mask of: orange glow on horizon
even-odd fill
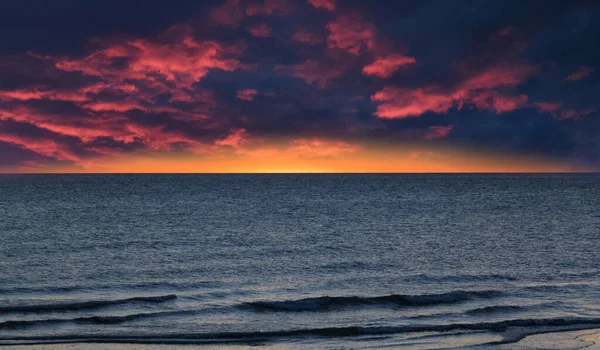
[[[360,148],[341,142],[312,141],[296,144],[292,147],[282,148],[277,146],[240,150],[228,153],[219,152],[195,155],[189,154],[141,154],[97,159],[84,165],[52,166],[26,166],[15,169],[7,169],[2,172],[23,173],[490,173],[585,172],[591,170],[583,168],[576,168],[567,163],[540,159],[530,156],[504,155],[488,153],[478,153],[454,149],[405,147],[386,148],[380,147]]]

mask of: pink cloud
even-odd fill
[[[254,16],[265,15],[269,15],[272,13],[269,11],[264,9],[262,5],[263,4],[252,3],[248,4],[245,10],[246,15],[250,17]]]
[[[246,89],[242,90],[238,90],[237,93],[237,98],[241,100],[247,101],[251,101],[254,100],[254,99],[257,94],[257,90],[253,89]]]
[[[95,155],[115,155],[140,148],[151,151],[168,151],[186,149],[192,152],[204,152],[214,146],[213,140],[199,141],[199,136],[191,136],[180,130],[182,124],[194,128],[217,130],[228,127],[227,123],[211,118],[216,102],[210,91],[193,85],[205,77],[211,70],[232,71],[246,67],[239,61],[244,49],[243,42],[222,43],[212,40],[198,40],[192,34],[191,28],[187,26],[177,26],[150,39],[132,38],[112,39],[108,41],[97,40],[92,43],[104,45],[84,57],[78,58],[28,55],[41,60],[50,67],[52,74],[64,74],[63,70],[94,78],[85,80],[88,84],[64,90],[55,90],[43,85],[31,88],[0,91],[0,121],[11,119],[23,123],[27,123],[56,135],[50,139],[22,137],[0,132],[2,140],[47,157],[83,165]],[[68,115],[38,110],[35,106],[22,102],[32,100],[70,101],[74,106],[70,107]],[[133,110],[139,110],[160,115],[155,122],[133,120],[125,113]],[[60,143],[61,137],[70,139],[85,156],[81,156]],[[254,90],[242,91],[239,97],[249,99],[257,95]],[[166,104],[166,101],[183,103],[188,106]],[[81,115],[75,115],[79,109]]]
[[[124,101],[120,101],[118,102],[92,102],[84,105],[84,108],[97,112],[110,111],[124,112],[137,109],[142,110],[146,110],[146,108],[140,105],[135,103],[131,103]]]
[[[533,105],[537,108],[539,112],[543,113],[554,112],[561,108],[563,103],[559,102],[534,102]]]
[[[243,18],[243,13],[241,5],[239,0],[226,0],[223,4],[213,9],[210,15],[212,21],[215,23],[223,26],[235,28],[239,26]]]
[[[541,113],[551,113],[552,116],[557,119],[562,120],[570,119],[577,120],[585,116],[596,112],[597,110],[594,108],[590,108],[582,110],[568,109],[561,109],[564,105],[560,102],[534,102],[532,105]]]
[[[43,156],[53,158],[59,160],[69,161],[77,163],[81,161],[80,157],[78,156],[66,146],[54,140],[47,138],[32,137],[21,135],[15,135],[2,130],[0,123],[0,141],[16,145],[22,148],[33,152]]]
[[[174,143],[194,151],[205,149],[206,145],[179,133],[165,130],[163,126],[149,127],[136,124],[131,122],[126,118],[118,114],[111,114],[120,112],[104,110],[99,114],[89,117],[81,118],[75,123],[67,118],[63,120],[52,115],[38,114],[34,111],[22,107],[11,115],[2,114],[0,120],[9,118],[20,122],[32,124],[39,128],[53,132],[58,136],[69,136],[78,138],[81,142],[80,147],[93,153],[107,155],[117,155],[121,153],[119,150],[109,149],[93,144],[86,144],[97,138],[102,137],[127,144],[137,142],[143,143],[144,147],[149,150],[163,150],[168,151],[173,149]],[[61,160],[67,160],[82,165],[87,161],[78,157],[67,148],[54,141],[42,139],[43,142],[37,142],[35,138],[18,138],[13,137],[10,142],[45,156]],[[5,136],[5,141],[9,141]]]
[[[129,40],[114,44],[104,49],[98,50],[82,59],[59,59],[56,63],[56,67],[65,71],[78,71],[82,74],[101,77],[111,82],[121,82],[126,79],[135,80],[142,80],[148,85],[164,85],[156,77],[175,83],[178,87],[189,87],[204,77],[212,68],[227,71],[234,71],[242,66],[237,57],[242,53],[243,47],[239,45],[231,45],[227,46],[214,41],[195,41],[186,28],[173,28],[172,33],[175,37],[171,43],[161,43],[143,39]],[[120,59],[126,59],[128,63],[126,67],[115,68],[114,62]]]
[[[414,57],[410,57],[399,54],[390,54],[385,57],[377,59],[372,63],[366,66],[362,70],[362,74],[369,76],[375,76],[381,78],[387,78],[391,77],[393,73],[397,71],[403,66],[410,64],[414,64],[416,61]]]
[[[553,113],[553,116],[558,119],[563,120],[569,119],[578,120],[583,117],[590,114],[594,113],[598,110],[594,108],[591,108],[580,111],[574,110],[572,109],[564,110],[557,112]]]
[[[369,22],[363,21],[361,16],[356,13],[343,15],[326,25],[329,32],[327,39],[327,43],[330,48],[338,48],[343,49],[354,55],[358,55],[373,48],[375,44],[375,26]]]
[[[289,150],[304,157],[331,157],[346,153],[352,153],[358,150],[357,146],[341,141],[332,141],[310,138],[312,139],[297,139],[292,141],[292,145]]]
[[[273,15],[278,15],[283,16],[291,14],[294,10],[296,5],[294,1],[288,0],[265,0],[262,3],[258,2],[249,3],[246,7],[245,12],[247,16],[257,16],[262,15],[266,16]]]
[[[433,139],[443,138],[449,135],[452,130],[453,130],[454,126],[452,125],[448,125],[444,126],[432,126],[428,127],[428,130],[425,135],[425,138],[430,140]]]
[[[0,91],[0,99],[12,103],[4,108],[0,107],[0,120],[8,118],[27,123],[61,134],[72,136],[87,140],[97,137],[118,135],[118,130],[111,129],[103,130],[107,125],[103,122],[119,122],[112,112],[124,112],[132,110],[139,110],[158,113],[165,112],[172,113],[173,118],[186,113],[168,106],[154,104],[151,98],[139,92],[136,86],[126,83],[97,82],[71,91],[54,91],[46,89],[20,89],[9,91]],[[56,114],[38,111],[18,102],[41,99],[71,102],[83,109],[80,116],[75,119]],[[212,101],[210,95],[206,96],[200,91],[195,94],[195,99],[207,105]],[[113,96],[118,96],[119,99],[103,100],[103,93],[107,93]],[[177,100],[176,95],[170,100]]]
[[[581,65],[577,70],[567,77],[564,79],[567,81],[574,81],[582,79],[590,75],[595,69],[592,67]]]
[[[248,30],[253,36],[258,37],[268,37],[272,34],[268,25],[264,23],[260,23],[248,27]]]
[[[320,44],[324,42],[324,38],[321,36],[317,34],[304,30],[298,30],[293,34],[292,39],[294,41],[300,43],[311,45],[315,45]]]
[[[509,112],[522,107],[526,105],[528,99],[527,95],[505,96],[493,91],[486,91],[472,95],[469,100],[464,102],[474,105],[477,109],[487,109],[494,110],[498,113],[502,113]]]
[[[492,89],[505,86],[512,87],[517,86],[523,82],[536,72],[537,72],[537,67],[528,64],[518,63],[517,64],[493,67],[488,68],[470,77],[462,84],[462,88],[467,90],[482,89]]]
[[[281,70],[291,69],[293,75],[306,81],[308,84],[315,85],[320,88],[326,88],[330,81],[341,77],[344,72],[341,67],[322,63],[312,60],[308,60],[303,63],[290,66],[277,66],[276,69]]]
[[[308,2],[316,8],[323,8],[328,10],[331,11],[335,10],[336,6],[336,0],[308,0]]]
[[[43,113],[29,107],[20,105],[13,108],[3,108],[0,104],[0,120],[6,120],[11,119],[16,121],[33,125],[41,129],[45,129],[53,132],[59,134],[76,137],[84,141],[88,141],[97,137],[108,136],[116,139],[122,136],[123,134],[120,124],[125,118],[121,117],[101,115],[93,115],[84,114],[78,117],[75,123],[71,117],[66,117],[59,114],[55,114],[44,112]]]
[[[77,92],[59,91],[54,91],[46,89],[18,89],[11,91],[0,91],[0,100],[19,100],[23,101],[41,99],[70,101],[81,102],[87,101],[88,99],[85,94]]]
[[[174,145],[183,146],[187,149],[194,152],[200,152],[209,148],[208,145],[193,139],[179,132],[165,130],[165,127],[161,125],[160,126],[150,127],[128,122],[124,127],[130,136],[126,139],[122,140],[129,142],[138,139],[143,143],[146,149],[154,151],[170,151],[174,149]]]
[[[515,31],[517,29],[513,26],[508,26],[501,28],[491,37],[502,37],[507,36]]]
[[[239,148],[242,144],[247,142],[248,138],[247,133],[245,129],[234,129],[226,138],[219,140],[215,141],[215,145],[220,146],[227,146],[235,148]]]
[[[403,118],[420,115],[427,112],[446,113],[453,107],[462,108],[466,103],[476,108],[494,110],[498,113],[508,112],[526,105],[527,99],[526,95],[505,95],[495,90],[501,88],[514,87],[523,82],[536,71],[535,67],[523,64],[516,64],[509,67],[492,67],[466,78],[463,82],[450,89],[444,89],[438,86],[429,86],[417,89],[400,88],[388,86],[371,96],[371,100],[379,103],[375,115],[381,118]]]
[[[371,100],[379,103],[375,115],[381,118],[390,119],[417,116],[427,112],[444,113],[448,111],[454,104],[457,101],[453,95],[435,91],[436,89],[429,88],[425,89],[408,89],[392,87],[386,87],[371,96]]]
[[[296,6],[296,1],[292,0],[264,0],[264,7],[270,9],[271,13],[284,16],[291,14],[295,10]]]

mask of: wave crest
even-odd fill
[[[247,302],[238,306],[242,308],[248,308],[255,311],[329,311],[335,309],[342,309],[354,306],[421,306],[456,303],[474,299],[493,298],[502,295],[500,291],[491,290],[471,291],[456,290],[444,293],[416,295],[404,295],[396,294],[381,296],[370,297],[344,296],[335,297],[327,296],[281,301],[261,301]]]
[[[109,300],[86,301],[80,302],[71,302],[50,304],[30,305],[24,305],[4,306],[0,307],[0,313],[34,313],[57,312],[74,311],[96,309],[110,306],[135,303],[161,303],[175,299],[177,296],[173,294],[167,295],[143,297],[135,297],[123,299]]]
[[[278,339],[308,336],[329,337],[343,337],[369,335],[388,335],[400,333],[429,332],[474,331],[485,331],[502,332],[514,327],[527,328],[539,327],[542,333],[558,329],[564,330],[571,329],[597,328],[600,323],[600,318],[556,318],[530,319],[517,319],[494,322],[466,323],[459,323],[436,325],[418,325],[375,327],[363,327],[359,326],[320,328],[257,332],[234,332],[202,334],[168,334],[137,337],[135,335],[125,336],[101,335],[97,336],[73,335],[68,336],[24,337],[0,338],[0,345],[36,344],[70,342],[94,343],[98,342],[109,343],[167,344],[171,343],[178,344],[201,344],[236,342],[252,342],[258,340],[268,341]],[[535,334],[534,330],[530,330],[529,334]]]

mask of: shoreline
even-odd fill
[[[600,328],[590,328],[586,329],[557,331],[551,331],[529,335],[524,337],[518,341],[513,343],[493,345],[484,345],[467,348],[474,350],[479,349],[502,350],[575,350],[581,349],[592,350],[600,350]]]
[[[328,348],[325,341],[322,345],[316,342],[310,344],[302,343],[247,344],[236,344],[232,343],[216,344],[157,344],[94,342],[72,342],[70,343],[57,343],[22,345],[0,345],[0,350],[73,350],[77,349],[86,350],[156,350],[160,349],[177,350],[204,349],[229,349],[233,350],[246,349],[295,349],[299,348],[312,349]],[[600,350],[600,327],[575,330],[551,330],[524,336],[516,342],[464,346],[455,349],[481,350],[485,349],[496,350],[576,350],[582,349],[591,350]],[[451,349],[441,342],[437,348],[434,344],[430,349]],[[393,348],[385,345],[381,348]],[[377,344],[372,344],[378,348]],[[411,348],[403,346],[403,348]]]

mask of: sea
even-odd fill
[[[90,344],[198,348],[341,349],[438,349],[487,347],[513,343],[528,335],[576,329],[600,328],[600,174],[321,174],[157,175],[14,175],[0,175],[0,346],[27,345],[47,349],[66,344]]]

